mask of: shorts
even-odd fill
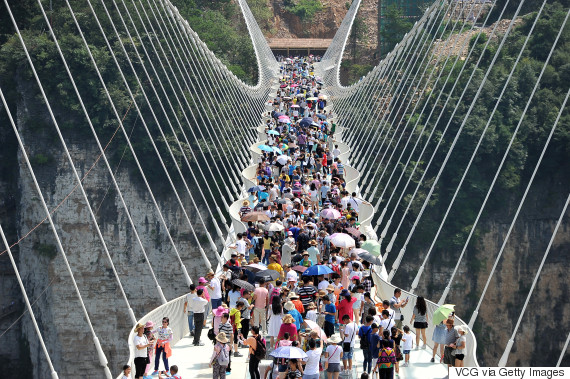
[[[302,378],[303,379],[319,379],[320,374],[316,374],[310,375],[304,374]]]
[[[465,356],[464,354],[456,354],[455,357],[456,361],[457,360],[463,361]]]
[[[353,305],[353,307],[351,308],[356,309],[360,309],[361,307],[361,300],[357,300]]]
[[[403,354],[410,354],[411,350],[403,350]]]
[[[455,357],[452,355],[451,354],[454,349],[450,347],[446,346],[445,347],[444,352],[444,356],[443,363],[446,364],[453,366]]]
[[[326,371],[330,373],[339,372],[340,372],[340,363],[328,363],[328,367]]]
[[[351,360],[353,357],[354,351],[354,347],[351,347],[349,352],[347,352],[343,351],[343,355],[342,360]]]
[[[427,329],[428,325],[427,322],[418,322],[414,321],[413,327],[417,329]]]

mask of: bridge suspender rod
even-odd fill
[[[421,137],[426,129],[429,122],[425,122],[422,127],[411,151],[396,183],[392,190],[388,199],[376,223],[375,231],[377,230],[383,219],[388,209],[388,207],[404,175],[413,155],[421,140]],[[377,209],[380,205],[391,180],[406,149],[410,141],[409,138],[401,153],[383,190],[376,204],[375,209]],[[381,241],[385,238],[397,208],[396,206],[395,206],[380,236]],[[452,72],[451,70],[447,76],[444,84],[442,85],[434,104],[438,104],[450,79]],[[420,156],[423,156],[426,148],[427,148],[436,129],[437,122],[432,129],[425,143]],[[425,102],[423,107],[412,129],[412,130],[416,130],[423,114],[428,106],[428,102]],[[386,253],[385,258],[391,251],[395,238],[393,237],[386,248]],[[433,87],[436,88],[443,74],[443,70],[440,71]],[[419,96],[418,99],[422,98],[429,82],[429,78],[422,90],[422,95]],[[430,120],[436,107],[432,106],[427,120]],[[460,49],[461,52],[467,45],[469,39],[465,39]],[[415,114],[419,102],[417,102],[410,113],[411,115]],[[450,57],[451,57],[449,53],[448,55],[442,66],[442,67],[446,67]],[[406,191],[401,191],[397,204],[399,204]],[[460,57],[458,55],[453,64],[453,68],[458,62]],[[411,179],[419,161],[418,161],[408,180],[412,180]],[[375,193],[374,191],[369,200],[372,201]],[[473,23],[471,30],[475,27]],[[407,182],[405,187],[407,189]]]
[[[541,272],[550,251],[555,238],[558,232],[561,222],[564,217],[570,201],[570,195],[569,195],[558,220],[555,228],[544,255],[531,286],[523,307],[520,313],[515,327],[502,356],[499,361],[498,366],[502,367],[506,366],[510,352],[512,348],[516,334],[521,323],[527,307],[530,301],[531,297],[540,277]],[[558,115],[557,122],[565,106],[564,103]],[[568,91],[565,102],[568,98]]]
[[[157,280],[156,276],[141,240],[129,209],[125,201],[121,190],[117,183],[116,178],[105,154],[105,151],[102,146],[94,127],[82,97],[77,87],[76,83],[70,70],[66,59],[62,52],[61,47],[49,21],[44,8],[40,0],[38,0],[38,4],[48,27],[53,40],[72,85],[88,124],[95,139],[102,158],[109,173],[122,205],[125,210],[125,213],[133,230],[135,237],[149,268],[152,277],[157,289],[160,298],[163,303],[167,302]],[[129,306],[129,312],[132,322],[136,324],[136,319],[131,308]]]
[[[220,239],[224,241],[223,235],[217,224],[210,208],[209,203],[202,190],[202,186],[194,173],[182,146],[171,122],[169,115],[162,102],[150,75],[147,70],[140,55],[119,9],[115,1],[113,3],[121,20],[123,26],[132,45],[138,60],[141,62],[141,66],[154,94],[158,100],[158,103],[174,136],[181,153],[193,179],[204,202],[207,210],[213,222],[216,231]],[[176,164],[180,175],[189,194],[190,199],[198,212],[198,216],[202,217],[192,195],[185,179],[176,161],[164,132],[157,119],[157,126],[168,147],[171,157]],[[157,80],[170,107],[172,114],[175,115],[176,113],[161,81]],[[156,77],[159,78],[158,74],[151,60],[147,60],[151,62],[151,67]],[[141,45],[147,57],[150,57],[143,42]],[[174,117],[179,127],[182,128],[178,117]],[[189,149],[195,161],[197,160],[191,148]],[[138,39],[142,41],[136,29]],[[107,14],[112,23],[109,12]],[[203,180],[207,183],[205,175]],[[202,219],[203,224],[206,229],[206,226]],[[215,198],[211,199],[215,202]],[[127,14],[130,15],[127,9]]]
[[[556,367],[560,367],[560,366],[568,348],[570,341],[570,332],[567,337],[566,341],[559,357]]]
[[[470,231],[448,283],[439,301],[440,305],[444,303],[447,296],[456,273],[467,249],[468,243],[471,237],[474,232],[489,196],[499,176],[506,159],[520,127],[520,122],[514,130],[509,143],[501,161],[499,164],[493,179],[488,190],[487,195],[480,208],[478,214]],[[539,10],[527,36],[514,63],[500,94],[490,115],[487,122],[486,128],[490,125],[497,109],[511,81],[518,64],[524,53],[526,47],[532,35],[547,1],[545,0]],[[464,176],[467,175],[465,171]]]
[[[108,362],[99,342],[83,300],[65,251],[46,202],[36,177],[32,166],[29,160],[28,155],[16,125],[7,104],[3,94],[2,95],[2,100],[6,109],[11,124],[14,131],[25,162],[33,181],[56,241],[56,243],[70,277],[72,284],[77,295],[84,316],[88,324],[95,347],[98,355],[99,361],[105,373],[106,379],[112,379],[111,373],[107,366]],[[3,0],[7,9],[20,41],[22,45],[31,69],[35,78],[39,85],[39,88],[44,98],[47,99],[44,91],[26,46],[18,28],[10,7],[7,0]],[[51,114],[51,108],[48,108]]]
[[[133,155],[133,158],[135,162],[151,198],[153,204],[157,210],[157,214],[164,228],[170,243],[171,244],[180,263],[183,274],[188,285],[192,283],[187,271],[181,259],[176,245],[173,240],[163,215],[148,182],[136,153],[132,145],[128,134],[119,115],[113,100],[110,94],[89,46],[87,42],[73,10],[68,0],[65,1],[84,44],[91,61],[103,88],[107,98],[123,134],[128,145]],[[131,97],[134,102],[134,98],[132,95]],[[165,298],[163,302],[167,302]]]
[[[185,179],[178,165],[161,127],[150,101],[128,54],[117,30],[108,12],[106,5],[102,2],[103,7],[111,23],[110,24],[118,38],[119,44],[131,69],[146,103],[149,107],[149,109],[168,150],[187,191],[190,199],[196,210],[197,215],[207,231],[207,227],[188,187]],[[200,241],[190,220],[189,216],[176,187],[170,176],[159,150],[154,141],[138,104],[134,101],[135,108],[141,117],[141,121],[145,130],[154,149],[170,184],[178,203],[179,204],[188,224],[191,232],[197,244],[200,245]],[[133,101],[135,99],[131,89],[117,60],[114,52],[102,27],[99,19],[91,3],[91,0],[87,2],[95,18],[95,20],[107,44],[108,48],[119,71],[124,84]],[[211,265],[203,249],[199,249],[207,268],[210,269]],[[216,246],[208,232],[205,232],[213,251],[217,251]],[[181,258],[179,257],[180,263],[184,266]],[[151,81],[151,87],[154,89]]]
[[[47,362],[50,370],[50,375],[52,379],[59,379],[58,375],[53,365],[51,358],[44,341],[43,337],[41,333],[32,307],[29,300],[17,266],[12,254],[11,250],[10,245],[7,240],[1,225],[0,226],[0,233],[1,237],[6,249],[13,268],[25,302],[27,310],[30,314],[32,322],[34,326],[35,331],[38,337],[40,345],[46,357]],[[4,98],[3,93],[0,88],[0,94],[3,103],[7,110],[7,104]]]
[[[404,220],[426,175],[431,164],[437,153],[445,135],[457,110],[455,107],[442,133],[418,183],[417,184],[410,200],[407,205],[403,215],[394,234],[397,235],[399,230],[402,225]],[[411,233],[406,240],[395,261],[389,276],[390,281],[397,269],[406,250],[407,245],[416,227],[427,204],[426,199],[412,227]],[[467,89],[473,78],[482,59],[482,54],[477,61],[469,78],[463,89],[458,101],[462,101]],[[439,122],[459,81],[455,81],[451,90],[434,125],[438,125]],[[439,171],[437,177],[439,177],[462,131],[462,128],[459,128],[454,139],[443,164]],[[414,169],[408,178],[406,185],[402,191],[405,191],[412,178],[416,168],[417,168],[427,147],[426,143],[419,158],[416,162]],[[474,49],[481,34],[478,34],[472,47],[465,61],[468,61]],[[509,0],[507,0],[499,17],[500,19],[509,3]],[[431,186],[430,192],[426,198],[429,199],[430,195],[435,187],[436,179]],[[490,36],[493,36],[496,30],[498,24],[495,24]],[[465,69],[466,65],[464,64],[461,69],[458,77],[460,77]],[[490,38],[486,43],[484,47],[486,49],[490,41]],[[485,24],[488,19],[490,13],[489,11]],[[395,236],[393,234],[392,239],[395,240]]]
[[[554,124],[546,141],[533,172],[516,211],[503,242],[481,295],[477,306],[470,319],[469,324],[470,328],[472,328],[478,315],[478,312],[495,271],[511,233],[527,195],[533,182],[540,165],[557,126],[558,116],[557,120]],[[532,100],[539,86],[540,82],[562,33],[565,28],[570,13],[570,9],[567,13],[547,58],[537,79],[535,85],[519,121],[520,125],[524,118]],[[565,105],[568,95],[568,93],[564,103]]]

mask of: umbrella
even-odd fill
[[[279,199],[275,202],[278,204],[287,204],[291,203],[291,200],[290,200],[286,198],[281,198],[283,199]]]
[[[269,355],[275,358],[294,359],[307,359],[307,354],[301,349],[296,347],[290,346],[284,346],[279,348],[278,348],[273,351]]]
[[[292,256],[291,261],[295,263],[298,262],[300,262],[303,258],[303,256],[299,253]]]
[[[259,145],[258,148],[263,151],[270,152],[274,151],[272,150],[274,149],[270,146],[263,144],[261,145]]]
[[[285,116],[278,118],[278,120],[279,122],[284,123],[290,123],[291,121],[289,117]]]
[[[330,241],[334,246],[344,248],[353,247],[355,246],[355,242],[353,238],[349,235],[344,233],[334,233],[334,234],[330,236]]]
[[[349,253],[351,256],[354,252],[355,253],[358,255],[365,253],[367,253],[369,252],[361,248],[354,248],[350,250]]]
[[[273,152],[280,154],[282,154],[282,152],[279,148],[275,147],[272,148]]]
[[[321,218],[332,219],[337,219],[341,217],[341,215],[339,211],[335,209],[331,208],[326,208],[328,209],[325,209],[320,212],[320,216]]]
[[[295,88],[293,87],[298,87],[298,84],[291,84],[290,87]]]
[[[361,248],[367,251],[373,255],[378,256],[380,255],[380,245],[378,241],[374,240],[366,240],[361,244]]]
[[[254,211],[249,213],[245,215],[241,218],[241,221],[247,222],[252,221],[269,221],[270,217],[264,212],[258,212]]]
[[[310,126],[312,122],[312,118],[306,117],[299,122],[299,124],[301,127],[305,127]]]
[[[239,287],[250,291],[254,291],[255,290],[255,286],[252,284],[246,281],[239,279],[234,279],[231,283]]]
[[[319,119],[321,119],[325,120],[327,117],[325,114],[320,113],[316,115]]]
[[[274,118],[278,118],[279,117],[284,116],[284,114],[280,112],[275,112],[273,115]]]
[[[287,101],[291,100],[291,97],[287,96],[283,97],[282,99]]]
[[[330,274],[334,272],[332,269],[327,266],[323,265],[313,265],[303,272],[303,275],[325,275]]]
[[[319,99],[326,100],[327,98],[327,96],[322,94],[318,96]]]
[[[370,262],[371,264],[378,265],[382,265],[382,261],[380,257],[375,256],[366,251],[362,252],[357,255],[363,260]]]
[[[302,273],[306,271],[307,269],[307,267],[298,265],[299,266],[294,266],[292,269],[292,270],[297,271]]]
[[[281,83],[280,88],[286,88],[287,86],[287,84],[282,84]]]
[[[276,161],[282,165],[285,165],[288,161],[289,157],[286,155],[279,155],[276,159]]]
[[[308,98],[307,99],[307,100],[312,101],[316,101],[319,99],[316,97],[310,97]]]
[[[256,280],[264,279],[267,283],[267,281],[272,281],[277,279],[281,276],[280,275],[277,271],[273,270],[271,270],[265,269],[267,270],[257,272],[256,275]]]
[[[268,231],[277,232],[275,231],[279,232],[284,230],[284,226],[280,224],[276,223],[271,223],[270,225],[269,223]]]
[[[300,106],[296,104],[292,105],[291,104],[291,108],[299,108]]]
[[[451,304],[445,304],[437,308],[432,317],[433,322],[436,326],[437,325],[441,322],[447,319],[448,317],[454,310],[455,305]]]
[[[307,327],[311,329],[311,331],[314,331],[318,333],[320,338],[325,342],[327,342],[327,338],[325,333],[324,332],[318,325],[318,324],[311,320],[307,319],[304,320],[304,321],[307,326]]]
[[[265,190],[265,187],[261,185],[257,185],[259,186],[254,186],[248,189],[247,192],[249,193],[254,192],[261,191]]]
[[[269,130],[267,133],[267,134],[278,135],[280,134],[278,131],[274,130]]]
[[[261,264],[252,263],[245,266],[246,267],[251,271],[254,272],[263,271],[267,270],[267,267],[265,265]]]
[[[354,237],[359,238],[362,233],[357,229],[355,228],[349,227],[351,228],[346,228],[346,232]]]

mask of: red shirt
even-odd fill
[[[352,305],[358,300],[354,297],[352,297],[350,302],[345,298],[339,303],[338,310],[338,316],[339,322],[342,322],[342,319],[345,314],[348,314],[349,317],[352,322],[354,318]]]
[[[277,338],[282,339],[284,335],[284,333],[288,332],[290,336],[290,340],[293,341],[297,340],[297,329],[295,324],[294,323],[288,324],[285,323],[281,325]]]

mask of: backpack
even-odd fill
[[[258,360],[262,360],[265,359],[266,355],[266,346],[265,341],[258,337],[256,339],[257,345],[255,350],[254,351],[254,355]]]
[[[261,237],[255,237],[255,243],[254,252],[260,259],[263,252],[263,242]]]
[[[217,360],[219,365],[223,367],[227,367],[229,364],[229,360],[230,360],[228,351],[226,349],[226,345],[224,344],[222,344],[222,348],[220,352],[217,356]]]
[[[371,329],[369,329],[362,337],[360,340],[360,347],[362,350],[366,350],[369,349],[370,344],[368,338],[369,334],[370,336]]]
[[[393,349],[389,347],[385,347],[380,350],[380,352],[378,360],[379,368],[391,368],[396,362],[396,358],[395,353]]]
[[[273,298],[276,296],[280,296],[280,288],[276,287],[271,291],[269,303],[272,303]]]
[[[211,341],[215,341],[216,333],[215,335],[214,328],[210,328],[207,333],[208,340],[209,338]]]

